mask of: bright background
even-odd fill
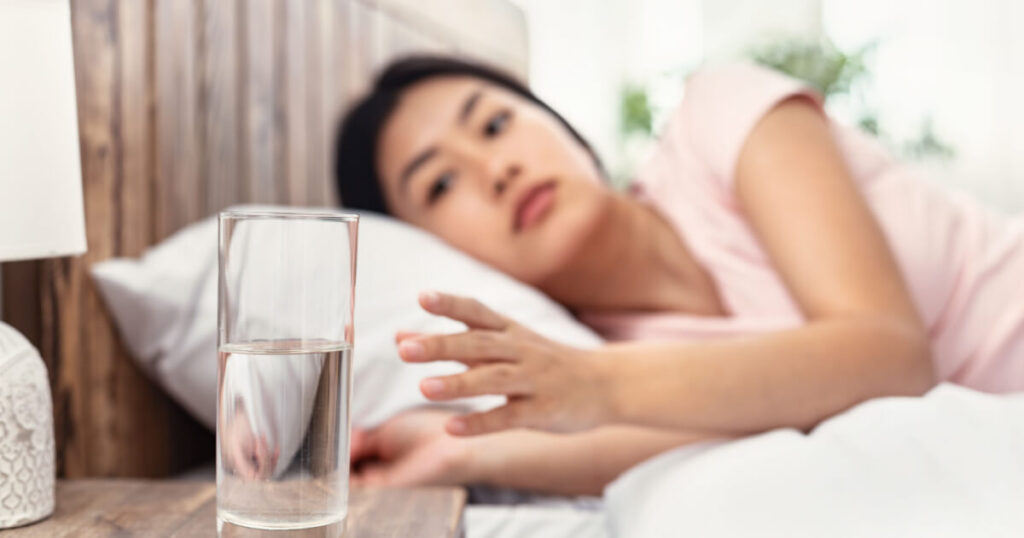
[[[633,142],[623,134],[621,108],[623,88],[631,84],[645,87],[653,110],[655,128],[683,94],[682,75],[703,63],[748,56],[751,50],[791,37],[813,40],[827,38],[845,53],[875,43],[867,61],[870,77],[862,90],[886,135],[898,140],[919,134],[925,121],[930,120],[936,136],[955,151],[951,157],[916,157],[917,162],[928,169],[928,176],[951,187],[969,191],[990,205],[1007,211],[1024,212],[1024,146],[1019,125],[1024,119],[1024,1],[1007,0],[513,0],[525,10],[530,29],[531,83],[540,96],[561,112],[589,138],[613,172],[625,178],[642,158],[646,144]],[[841,101],[831,109],[841,121],[853,122],[853,116],[844,117]]]

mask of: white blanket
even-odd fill
[[[690,536],[706,538],[750,536],[767,537],[1024,537],[1024,394],[995,396],[943,384],[923,398],[887,398],[867,402],[820,425],[809,436],[794,430],[778,430],[732,442],[684,447],[648,460],[624,474],[605,490],[605,507],[611,536],[648,538]]]

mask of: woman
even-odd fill
[[[1024,273],[1024,227],[932,190],[862,134],[831,123],[823,113],[819,96],[793,79],[754,66],[735,65],[703,70],[687,80],[686,94],[649,163],[640,171],[629,196],[609,190],[594,152],[564,120],[514,80],[489,69],[448,59],[415,57],[392,65],[345,120],[337,149],[339,193],[347,206],[386,212],[436,234],[454,246],[544,291],[614,343],[596,350],[573,349],[542,338],[468,298],[428,293],[419,300],[427,311],[464,322],[469,330],[455,335],[398,335],[400,353],[405,361],[461,360],[470,367],[465,373],[421,382],[423,394],[438,401],[484,394],[507,394],[509,404],[486,413],[451,417],[431,413],[400,417],[376,432],[358,432],[353,458],[379,457],[361,476],[371,482],[479,481],[558,492],[594,492],[627,467],[659,451],[694,439],[744,434],[779,427],[807,428],[869,397],[923,394],[938,381],[953,381],[990,392],[1024,389],[1024,294],[1018,280]],[[440,432],[442,422],[450,435],[467,436],[519,428],[559,432],[590,431],[566,437],[520,430],[459,441]]]

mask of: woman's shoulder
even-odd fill
[[[704,89],[726,89],[736,86],[745,86],[751,84],[763,83],[786,75],[767,67],[748,61],[735,61],[706,63],[688,74],[685,80],[686,87],[688,91],[693,88]]]
[[[689,75],[685,82],[683,99],[671,116],[662,135],[665,148],[673,148],[677,151],[684,147],[706,164],[708,168],[726,184],[731,183],[733,171],[740,149],[756,123],[777,104],[791,97],[802,96],[821,106],[822,98],[815,90],[802,81],[766,67],[747,62],[733,62],[704,66]]]
[[[760,115],[780,100],[793,95],[805,95],[819,104],[823,101],[819,93],[803,81],[768,67],[745,61],[710,64],[701,67],[687,76],[684,86],[684,95],[677,112],[694,114],[699,119],[720,120],[720,117],[708,117],[717,114],[726,114],[726,118],[737,117],[742,113]]]

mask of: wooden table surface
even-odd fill
[[[93,480],[58,481],[56,511],[49,519],[27,526],[1,532],[5,538],[103,537],[107,536],[182,537],[216,537],[216,509],[215,486],[212,482],[197,481]],[[346,538],[396,538],[401,537],[454,538],[462,535],[462,516],[466,495],[461,488],[364,489],[353,488],[350,494]]]

